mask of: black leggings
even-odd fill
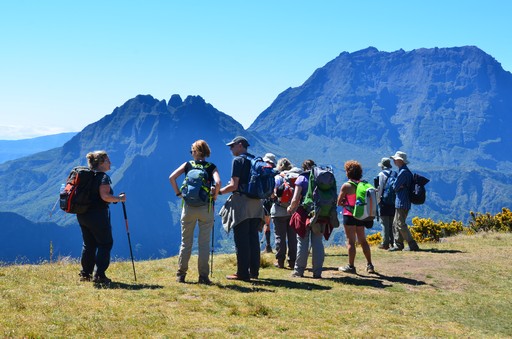
[[[83,274],[89,275],[93,273],[94,267],[96,265],[96,276],[105,277],[105,272],[109,266],[110,262],[110,254],[113,244],[112,229],[110,219],[109,209],[95,209],[76,216],[81,228],[83,240],[83,244],[81,262]]]

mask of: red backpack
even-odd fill
[[[287,171],[280,174],[283,178],[283,183],[278,187],[276,187],[276,191],[275,193],[278,199],[279,204],[287,206],[291,201],[294,193],[295,183],[299,175],[299,174],[295,172],[291,172]]]

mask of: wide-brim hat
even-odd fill
[[[245,146],[243,147],[248,147],[249,145],[247,139],[242,136],[236,136],[233,140],[226,144],[228,146],[230,146],[239,143],[241,143]]]
[[[394,160],[400,160],[404,162],[406,164],[410,162],[407,159],[407,154],[403,152],[399,151],[397,151],[394,156],[389,157]]]
[[[274,154],[270,153],[266,153],[264,157],[263,156],[263,161],[272,163],[274,166],[276,163],[276,156]]]
[[[378,164],[379,167],[391,168],[392,167],[391,164],[391,159],[386,157],[382,158],[380,162]]]

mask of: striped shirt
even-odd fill
[[[411,172],[405,164],[399,168],[398,175],[393,187],[396,193],[395,208],[403,209],[408,210],[411,208],[411,204],[409,194],[410,189],[412,182],[413,177]]]

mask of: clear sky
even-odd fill
[[[506,0],[357,1],[351,0],[308,1],[294,0],[224,1],[219,0],[141,1],[0,0],[0,139],[16,139],[80,130],[110,113],[118,106],[139,94],[149,94],[160,100],[168,100],[172,94],[199,95],[216,108],[233,117],[247,128],[262,111],[286,88],[300,86],[314,71],[344,52],[353,52],[372,46],[382,51],[391,52],[401,49],[408,51],[419,48],[448,47],[474,45],[491,55],[508,71],[512,71],[512,1]]]

